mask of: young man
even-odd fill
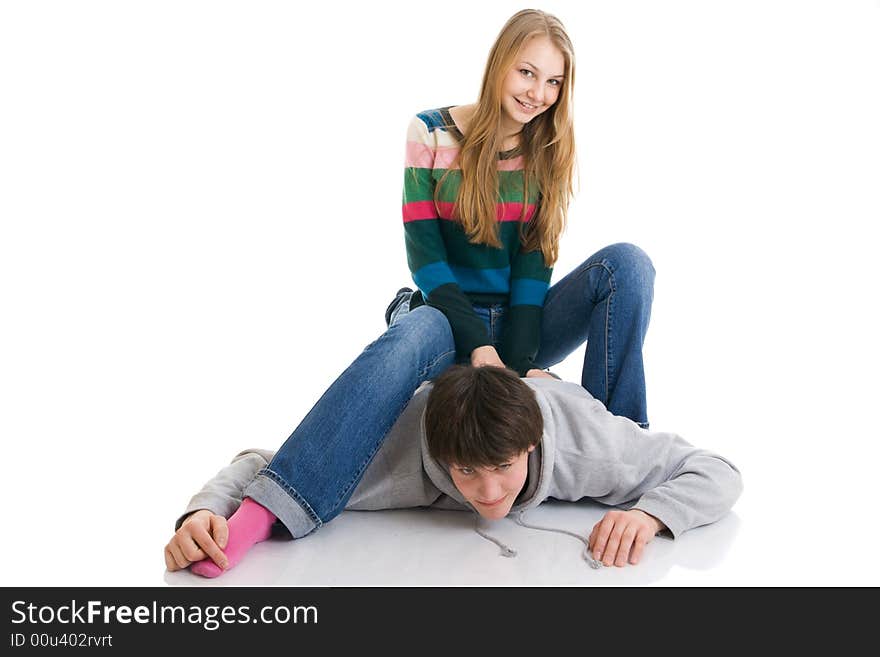
[[[550,498],[574,501],[587,498],[620,508],[608,512],[593,528],[586,543],[598,565],[638,564],[646,544],[664,529],[674,537],[691,528],[716,521],[729,511],[743,489],[738,468],[721,456],[693,447],[676,434],[645,430],[627,418],[611,414],[580,385],[547,378],[520,378],[513,370],[491,367],[454,366],[417,390],[369,464],[344,508],[362,510],[420,507],[469,510],[487,519],[500,519],[513,512],[521,525],[522,514]],[[176,532],[164,551],[169,571],[191,566],[194,573],[212,577],[235,565],[253,544],[275,533],[300,538],[321,525],[309,508],[317,500],[305,500],[285,483],[283,473],[266,468],[271,461],[277,469],[295,465],[278,458],[288,443],[276,454],[262,450],[244,450],[197,493],[175,525]],[[509,557],[513,551],[498,543]]]

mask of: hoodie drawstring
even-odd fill
[[[582,557],[592,569],[601,569],[605,565],[591,556],[589,549],[589,543],[587,539],[576,533],[567,530],[561,529],[542,527],[528,524],[523,521],[524,511],[519,511],[514,520],[521,526],[536,530],[547,531],[565,534],[576,538],[584,544],[584,549],[582,553]]]
[[[584,549],[582,553],[582,557],[592,569],[601,569],[605,565],[592,557],[589,551],[589,544],[588,540],[578,534],[562,529],[543,527],[528,524],[524,522],[523,518],[525,511],[519,511],[515,517],[515,522],[520,525],[530,529],[560,533],[574,537],[584,544]],[[501,550],[501,556],[508,557],[513,557],[517,556],[517,551],[497,539],[482,531],[479,527],[480,515],[476,513],[474,515],[474,531],[482,537],[496,544]]]
[[[474,522],[474,531],[482,537],[496,544],[501,550],[501,556],[508,557],[513,557],[517,556],[517,551],[501,542],[501,541],[480,530],[479,525],[480,516],[476,512],[474,515],[475,524]]]

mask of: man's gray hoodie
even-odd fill
[[[661,520],[675,538],[688,529],[716,521],[727,513],[742,492],[742,479],[738,470],[730,461],[716,454],[696,448],[674,433],[645,430],[627,418],[613,415],[579,384],[544,378],[524,378],[524,382],[533,390],[543,417],[543,434],[539,447],[530,454],[527,484],[510,513],[526,512],[549,498],[571,501],[587,498],[623,509],[637,508]],[[428,382],[417,391],[384,440],[345,508],[355,510],[371,510],[422,507],[476,511],[457,490],[447,470],[428,453],[424,428],[424,412],[431,386]],[[258,449],[243,450],[196,494],[175,524],[176,530],[188,514],[203,508],[228,518],[239,507],[244,489],[271,460],[274,452]],[[288,528],[302,525],[304,513],[293,519],[278,518]]]

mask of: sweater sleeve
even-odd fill
[[[538,367],[533,361],[540,347],[541,325],[544,301],[546,297],[553,268],[545,266],[543,255],[540,250],[526,252],[521,251],[515,256],[511,269],[511,284],[509,308],[500,356],[507,366],[518,372],[521,377],[530,369]]]
[[[433,198],[435,183],[433,176],[435,152],[434,142],[427,125],[416,115],[410,122],[407,133],[405,173],[403,191],[403,218],[408,265],[415,283],[422,293],[426,304],[443,312],[450,324],[459,357],[467,357],[476,347],[492,344],[485,325],[474,311],[471,302],[461,289],[449,265],[438,214]]]

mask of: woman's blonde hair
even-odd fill
[[[520,149],[524,158],[522,214],[520,218],[520,237],[524,251],[542,250],[546,266],[552,266],[558,258],[559,238],[565,227],[568,207],[571,198],[575,163],[575,148],[572,117],[572,93],[575,75],[575,61],[573,47],[560,20],[540,10],[526,9],[514,14],[503,27],[490,51],[482,82],[480,94],[456,159],[461,171],[461,181],[452,216],[459,220],[471,243],[501,247],[497,232],[497,204],[499,200],[497,158],[502,145],[501,128],[501,103],[503,82],[525,43],[533,37],[545,36],[562,52],[565,62],[564,78],[556,102],[547,110],[524,125],[520,135]],[[537,213],[529,222],[527,232],[522,233],[530,196],[529,189],[534,184],[539,194]],[[453,167],[454,162],[440,179],[435,189],[434,200],[438,199],[440,188]]]

